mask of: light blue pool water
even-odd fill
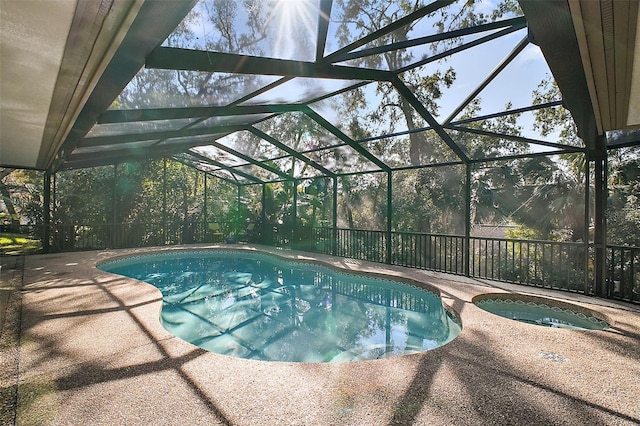
[[[144,255],[99,264],[101,270],[142,280],[157,287],[164,296],[160,322],[169,332],[197,346],[213,352],[243,358],[274,361],[307,362],[331,362],[376,359],[430,350],[448,343],[460,333],[462,327],[452,314],[444,308],[438,295],[414,286],[394,281],[338,272],[319,265],[289,261],[265,254],[228,250],[210,250]]]
[[[591,313],[566,303],[561,303],[547,299],[528,296],[521,296],[510,294],[495,294],[474,298],[474,304],[484,310],[503,317],[530,324],[547,327],[586,330],[601,330],[609,328],[609,324],[605,321],[596,317]]]

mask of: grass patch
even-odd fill
[[[37,252],[42,249],[42,242],[38,239],[33,238],[27,235],[14,233],[0,233],[0,252],[8,254],[25,254]]]
[[[17,412],[18,424],[31,425],[40,425],[51,424],[56,408],[56,386],[54,380],[49,380],[40,378],[20,384],[18,390],[18,403]]]

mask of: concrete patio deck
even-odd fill
[[[640,309],[636,306],[565,293],[497,283],[307,253],[276,251],[281,256],[319,260],[338,267],[404,276],[440,288],[442,299],[459,314],[464,327],[460,335],[447,345],[428,352],[374,361],[317,364],[266,362],[233,358],[204,351],[168,333],[160,324],[161,296],[155,287],[131,279],[103,272],[95,267],[96,262],[117,255],[153,250],[138,249],[26,256],[23,273],[2,271],[3,278],[22,286],[8,301],[1,339],[3,418],[21,425],[385,425],[628,425],[640,423]],[[613,327],[603,331],[581,331],[540,327],[495,316],[476,307],[470,300],[478,294],[505,291],[542,295],[583,306],[605,315]],[[232,246],[250,250],[254,246]]]

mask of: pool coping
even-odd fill
[[[333,364],[277,363],[233,358],[206,352],[170,335],[159,323],[160,292],[148,284],[100,271],[95,264],[107,258],[168,248],[138,249],[28,256],[25,266],[20,351],[18,418],[22,423],[57,424],[149,424],[155,422],[166,424],[298,424],[321,425],[344,424],[556,424],[633,424],[640,419],[636,396],[640,393],[640,344],[640,312],[632,306],[553,292],[552,298],[587,307],[610,317],[613,323],[610,331],[584,331],[549,329],[497,317],[473,305],[472,300],[477,294],[514,291],[480,280],[328,256],[249,245],[193,245],[179,249],[223,247],[272,252],[293,260],[316,259],[347,271],[362,271],[416,280],[438,288],[443,301],[461,315],[463,330],[454,341],[431,351],[394,358]],[[518,287],[521,293],[543,290]]]

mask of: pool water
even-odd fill
[[[208,250],[135,256],[98,265],[101,270],[142,280],[157,287],[163,295],[161,322],[169,332],[197,346],[213,352],[243,358],[274,361],[307,362],[331,362],[376,359],[426,351],[446,344],[460,333],[462,327],[452,314],[444,308],[439,296],[423,289],[395,281],[339,272],[319,265],[289,261],[264,254],[235,251]]]
[[[550,300],[529,297],[521,299],[511,296],[507,297],[495,296],[496,297],[480,298],[473,301],[477,306],[484,310],[500,316],[531,324],[547,327],[588,330],[600,330],[609,328],[609,323],[577,308],[573,308],[567,304],[560,305]]]

